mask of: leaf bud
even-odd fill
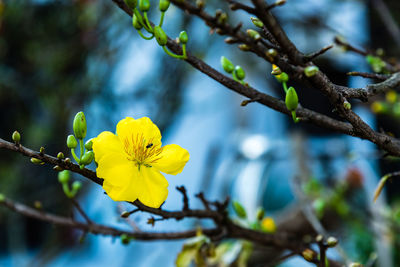
[[[276,6],[280,6],[285,4],[286,2],[286,0],[277,0],[275,3]]]
[[[131,9],[132,9],[132,10],[136,8],[137,4],[137,0],[124,0],[125,4]]]
[[[76,148],[78,144],[76,138],[75,139],[74,135],[69,135],[67,138],[67,147],[71,149],[72,149]]]
[[[242,67],[238,66],[236,66],[235,69],[235,73],[237,77],[239,80],[243,80],[245,77],[245,72]]]
[[[57,158],[61,160],[62,159],[64,159],[64,154],[61,152],[60,151],[57,155]]]
[[[307,77],[311,77],[315,75],[319,70],[320,69],[316,66],[309,66],[304,69],[304,73]]]
[[[256,218],[259,222],[260,221],[264,218],[265,212],[265,210],[261,207],[260,206],[257,210],[256,214]]]
[[[166,12],[168,9],[170,5],[170,1],[166,0],[160,0],[159,3],[159,10],[162,12]]]
[[[45,150],[46,149],[42,146],[42,148],[41,146],[39,150],[40,154],[44,154]]]
[[[261,222],[261,228],[264,232],[268,233],[272,233],[276,232],[277,228],[274,219],[271,217],[265,217]]]
[[[30,160],[33,164],[39,165],[43,165],[45,163],[43,161],[37,158],[32,157]]]
[[[0,193],[0,203],[4,203],[6,199],[5,195]]]
[[[251,17],[251,20],[254,25],[259,28],[263,28],[264,25],[262,21],[259,19],[255,17]]]
[[[17,144],[19,144],[21,137],[20,133],[18,131],[14,131],[12,135],[12,140]]]
[[[222,66],[225,71],[225,72],[230,73],[232,73],[233,72],[235,68],[232,62],[226,58],[227,57],[222,56],[220,61]]]
[[[186,32],[187,31],[181,31],[179,35],[179,40],[182,44],[186,44],[188,41],[188,36]]]
[[[92,151],[87,151],[82,157],[81,161],[80,159],[80,164],[87,165],[89,165],[92,161],[94,157],[94,152]]]
[[[130,216],[130,212],[126,211],[123,211],[120,216],[122,217],[120,218],[128,218]]]
[[[273,58],[277,56],[278,54],[277,50],[273,48],[271,48],[267,50],[267,55]]]
[[[261,35],[256,31],[252,29],[249,29],[246,31],[248,36],[257,41],[261,39]]]
[[[292,111],[296,110],[296,109],[298,105],[298,97],[296,92],[294,88],[292,87],[290,87],[286,93],[285,102],[286,106],[288,110]]]
[[[129,239],[128,235],[124,234],[121,234],[120,239],[121,239],[121,243],[125,245],[129,244],[130,242],[130,237]]]
[[[219,24],[223,24],[227,22],[228,18],[228,17],[227,13],[224,12],[222,13],[218,16],[218,22]]]
[[[244,44],[240,44],[238,47],[240,50],[245,51],[250,51],[250,47],[248,45]]]
[[[57,165],[53,167],[53,170],[57,171],[61,171],[64,169],[58,165]]]
[[[58,181],[63,184],[63,183],[67,183],[69,181],[70,177],[70,172],[67,170],[65,170],[58,173]]]
[[[84,139],[86,135],[87,130],[87,126],[85,116],[83,112],[81,111],[75,115],[75,117],[73,123],[73,130],[75,135],[77,139]]]
[[[132,19],[132,23],[133,27],[137,30],[141,30],[143,26],[142,25],[139,21],[136,15],[134,14],[133,13]]]
[[[205,4],[204,0],[197,0],[196,3],[197,8],[199,9],[203,9],[205,5]]]
[[[248,216],[247,215],[245,208],[237,201],[234,201],[232,202],[233,208],[238,217],[244,219]]]
[[[148,0],[139,0],[139,7],[140,11],[145,12],[149,11],[150,7],[150,1]]]
[[[160,46],[165,46],[167,44],[168,38],[166,34],[163,29],[159,26],[155,26],[153,30],[154,32],[155,37],[157,42]]]
[[[316,256],[316,253],[310,249],[306,248],[308,249],[305,249],[302,253],[303,258],[307,261],[309,262],[313,262]]]
[[[65,158],[64,162],[65,160],[65,163],[70,164],[72,162],[70,158],[66,157],[68,158]]]
[[[92,150],[93,142],[92,140],[94,139],[92,138],[88,140],[87,140],[84,146],[87,150]]]
[[[328,237],[326,241],[327,242],[327,246],[331,248],[336,246],[338,244],[338,240],[334,237]]]
[[[33,205],[35,209],[41,210],[43,207],[41,202],[37,200],[35,201],[34,201]]]
[[[350,110],[351,108],[351,103],[346,100],[346,101],[343,102],[343,106],[346,110]]]

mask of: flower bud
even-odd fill
[[[81,111],[76,114],[73,123],[73,130],[75,135],[77,139],[84,139],[86,135],[87,129],[86,121],[84,113]]]
[[[67,138],[67,147],[71,149],[72,149],[76,148],[78,144],[76,139],[73,135],[69,135]]]
[[[219,24],[223,24],[227,22],[228,18],[228,17],[227,13],[224,12],[222,13],[218,16],[218,22]]]
[[[35,209],[41,210],[43,207],[41,202],[37,200],[35,201],[34,201],[33,205]]]
[[[74,181],[72,185],[72,191],[76,193],[77,192],[82,188],[82,183],[78,181]]]
[[[331,248],[336,246],[338,244],[338,240],[334,237],[328,237],[326,241],[327,242],[327,246]]]
[[[150,1],[148,0],[139,0],[139,7],[140,11],[145,12],[149,11],[150,7]]]
[[[58,165],[57,165],[53,167],[53,170],[57,171],[61,171],[64,169]]]
[[[233,72],[235,68],[232,62],[227,59],[226,57],[222,56],[220,62],[221,60],[221,64],[223,68],[227,73],[231,73]]]
[[[92,150],[93,142],[92,140],[94,139],[92,138],[88,140],[87,140],[84,146],[87,150]]]
[[[261,222],[261,228],[264,232],[268,233],[272,233],[276,232],[277,229],[276,226],[274,219],[271,217],[265,217]]]
[[[42,146],[42,148],[41,146],[39,150],[40,154],[44,154],[45,150],[46,149]]]
[[[265,210],[261,207],[257,209],[256,216],[256,218],[259,222],[260,221],[264,218],[265,212]]]
[[[63,183],[67,183],[69,181],[70,177],[70,172],[67,170],[65,170],[58,173],[58,181],[63,184]]]
[[[298,105],[298,97],[296,92],[294,88],[292,87],[290,87],[286,93],[285,103],[288,110],[292,111],[296,110],[296,109]]]
[[[261,39],[261,35],[256,31],[251,29],[249,29],[246,31],[248,36],[257,41]]]
[[[136,8],[137,4],[137,0],[124,0],[125,4],[131,9],[132,9],[132,10]]]
[[[386,101],[392,104],[396,103],[397,99],[397,95],[396,91],[392,90],[390,90],[386,93],[385,97]]]
[[[179,35],[179,40],[182,44],[186,44],[188,41],[188,36],[186,32],[187,31],[181,31]]]
[[[64,154],[61,152],[60,151],[57,155],[57,158],[61,160],[62,159],[64,159]]]
[[[233,208],[238,217],[244,219],[247,217],[246,211],[244,207],[237,201],[234,201],[232,202]]]
[[[289,77],[287,73],[283,72],[279,75],[275,75],[275,77],[278,81],[279,82],[281,83],[286,82],[289,80]]]
[[[280,68],[274,64],[272,66],[273,68],[271,72],[271,74],[276,76],[277,75],[283,74],[282,73],[282,72]]]
[[[251,17],[251,20],[254,25],[259,28],[263,28],[264,25],[262,21],[255,17]]]
[[[155,26],[153,30],[154,32],[154,34],[158,44],[161,46],[165,46],[167,44],[168,38],[166,34],[163,29],[159,26]]]
[[[19,132],[18,131],[14,131],[12,135],[12,140],[17,144],[20,142],[21,136]]]
[[[43,161],[37,158],[32,157],[30,160],[33,164],[39,165],[43,165],[45,163]]]
[[[94,157],[94,152],[92,151],[87,151],[82,157],[81,161],[80,159],[80,164],[87,165],[89,165],[92,161]]]
[[[159,3],[159,9],[162,13],[163,12],[167,11],[170,5],[170,1],[166,0],[160,0]]]
[[[65,158],[64,162],[68,164],[70,164],[72,162],[70,158],[66,157],[68,158]]]
[[[307,77],[311,77],[315,75],[319,70],[320,69],[316,66],[309,66],[304,69],[304,73]]]
[[[245,77],[245,72],[240,66],[236,66],[235,69],[235,73],[237,77],[239,80],[243,80]]]
[[[134,14],[133,13],[132,19],[132,23],[133,27],[137,30],[141,30],[143,26],[142,25],[139,21],[136,15]]]

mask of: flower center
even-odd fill
[[[161,158],[160,155],[163,149],[159,146],[153,144],[153,138],[146,140],[144,137],[143,133],[134,135],[133,133],[130,138],[124,138],[124,149],[128,156],[128,160],[134,161],[139,170],[141,165],[145,165],[147,167],[151,167],[151,164],[154,163]]]

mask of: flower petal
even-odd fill
[[[161,134],[158,128],[148,117],[144,117],[136,120],[130,117],[128,117],[118,122],[116,129],[116,133],[123,143],[126,139],[130,140],[137,137],[143,137],[146,145],[151,144],[155,146],[161,146]]]
[[[114,153],[110,153],[102,157],[98,164],[97,171],[96,169],[97,176],[104,179],[103,188],[110,197],[115,201],[133,201],[137,199],[138,195],[137,187],[137,182],[139,182],[139,178],[138,168],[133,162],[128,160],[125,156],[121,156],[121,154]]]
[[[160,171],[165,173],[175,175],[181,172],[188,161],[190,156],[187,150],[178,145],[172,144],[171,145],[167,145],[162,148],[163,149],[161,153],[158,157],[160,158],[151,165]]]
[[[92,139],[93,144],[92,148],[95,155],[95,162],[99,162],[103,156],[108,154],[111,153],[124,154],[124,152],[122,144],[119,139],[116,135],[108,131],[104,131],[95,138]]]
[[[153,168],[149,167],[142,166],[139,171],[141,178],[137,188],[139,192],[138,198],[144,205],[155,208],[159,208],[166,199],[168,195],[168,182],[163,175]]]

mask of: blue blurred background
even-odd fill
[[[187,149],[191,157],[183,172],[176,176],[168,176],[170,193],[163,208],[175,210],[181,208],[182,200],[175,187],[184,184],[189,193],[192,207],[202,207],[194,195],[202,190],[207,198],[221,200],[228,196],[241,202],[246,208],[250,217],[254,217],[256,209],[261,206],[279,222],[298,201],[293,189],[293,177],[303,175],[322,181],[328,185],[344,179],[355,169],[362,177],[362,208],[371,212],[375,209],[369,204],[379,176],[386,171],[395,170],[399,164],[380,161],[376,148],[368,142],[335,134],[307,124],[294,125],[287,117],[258,104],[239,105],[245,99],[198,72],[184,62],[168,57],[154,41],[144,41],[131,26],[131,19],[110,1],[0,0],[0,106],[1,118],[0,137],[8,140],[15,128],[21,132],[23,145],[35,149],[44,146],[47,153],[55,155],[60,151],[68,154],[64,139],[72,132],[72,119],[76,112],[84,110],[88,123],[88,136],[94,137],[104,130],[114,131],[117,122],[126,117],[149,117],[161,128],[164,144],[177,144]],[[0,266],[172,266],[184,241],[134,242],[124,247],[118,239],[89,235],[80,243],[80,233],[70,229],[58,228],[0,209]],[[351,43],[376,49],[383,46],[389,55],[396,55],[392,41],[385,30],[378,31],[382,23],[370,2],[351,0],[344,1],[319,0],[290,1],[274,11],[290,37],[302,52],[310,53],[332,43],[335,36],[341,36]],[[169,36],[177,36],[184,28],[189,34],[188,50],[221,72],[220,57],[225,56],[246,70],[246,82],[264,92],[283,99],[283,92],[270,74],[271,66],[258,58],[224,43],[224,37],[210,33],[210,29],[200,20],[186,15],[172,5],[167,13],[165,30]],[[0,151],[0,191],[31,206],[34,201],[40,201],[46,210],[68,216],[74,212],[56,179],[57,175],[49,166],[33,166],[27,158],[7,151]],[[110,200],[99,187],[75,175],[85,186],[78,199],[90,217],[97,222],[126,229],[132,228],[118,215],[130,207]],[[336,47],[316,61],[334,82],[355,87],[364,87],[370,80],[346,77],[346,71],[370,71],[364,58]],[[368,258],[372,252],[387,245],[373,239],[375,228],[368,226],[354,237],[342,229],[335,233],[349,242],[342,244],[354,260]],[[142,230],[177,231],[212,224],[195,220],[157,222],[154,228],[146,224],[149,214],[136,214],[131,219]],[[302,105],[332,115],[329,103],[315,91],[295,85]],[[390,117],[378,118],[369,111],[369,106],[353,102],[353,108],[373,127],[392,125],[396,120]],[[231,23],[243,21],[246,28],[253,28],[248,14],[239,11],[228,15]],[[213,14],[217,8],[229,10],[225,1],[209,1],[205,9]],[[388,257],[381,266],[393,266],[391,248],[379,252]],[[281,266],[311,266],[298,258],[294,258]],[[149,17],[158,21],[156,1],[151,1],[154,7]],[[356,245],[361,235],[365,250]],[[400,5],[395,1],[385,1],[392,6]],[[340,259],[339,253],[332,251],[332,256]]]

